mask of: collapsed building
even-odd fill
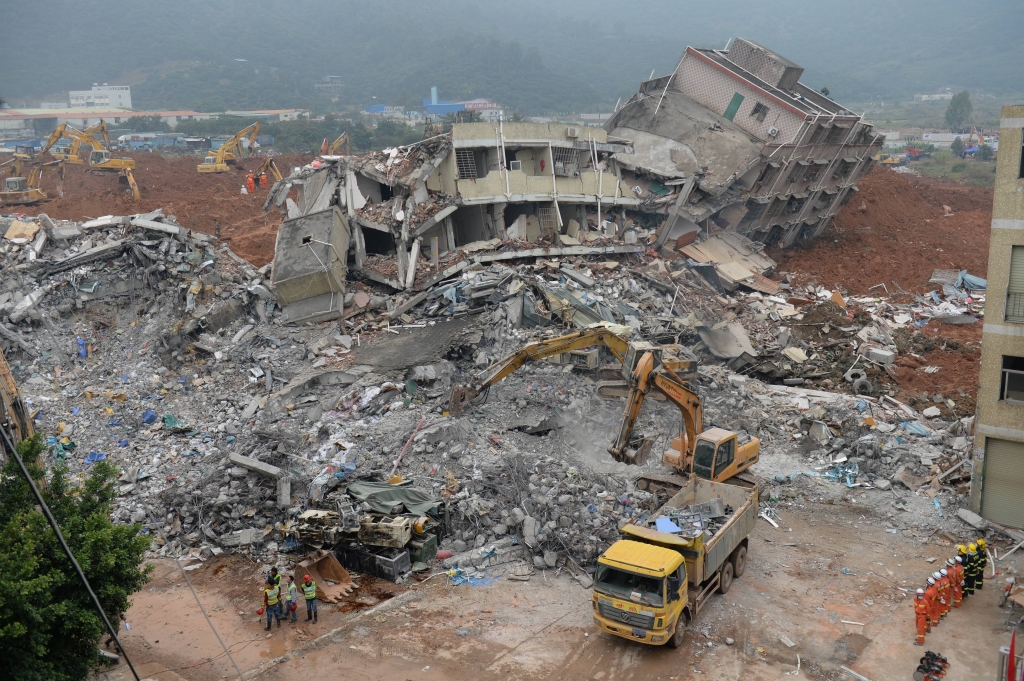
[[[726,50],[687,48],[674,73],[646,81],[604,126],[611,137],[629,139],[634,151],[612,154],[619,171],[632,171],[642,210],[666,216],[658,242],[704,232],[734,231],[764,244],[784,247],[821,234],[841,207],[851,198],[883,140],[863,118],[799,81],[804,68],[751,41],[736,38]]]
[[[674,73],[645,82],[601,129],[519,122],[455,123],[449,131],[414,144],[355,157],[330,157],[275,184],[264,207],[277,206],[288,215],[280,233],[291,234],[299,223],[320,213],[340,231],[336,239],[352,245],[345,257],[307,234],[296,239],[278,237],[273,283],[285,277],[278,264],[302,259],[321,285],[308,287],[309,298],[318,298],[289,314],[290,319],[326,319],[344,314],[344,291],[322,286],[329,280],[327,260],[363,279],[385,284],[396,290],[424,291],[470,266],[515,258],[638,253],[653,246],[668,258],[694,256],[678,250],[697,240],[722,236],[744,253],[758,253],[766,245],[785,247],[820,234],[853,194],[883,140],[861,117],[799,82],[803,68],[751,41],[737,38],[726,51],[688,48]]]

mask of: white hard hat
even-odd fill
[[[930,585],[934,585],[936,581],[934,577],[928,577],[927,582]]]
[[[948,576],[948,572],[945,567],[940,570],[940,574],[943,576]]]
[[[925,594],[925,590],[922,588],[918,588],[915,592],[919,595],[923,595]]]
[[[933,573],[932,576],[935,580],[939,580],[941,577],[941,573],[937,571]]]

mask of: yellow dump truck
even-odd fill
[[[628,524],[622,528],[623,539],[618,540],[598,558],[592,601],[594,621],[605,632],[646,644],[678,647],[683,642],[688,623],[693,620],[715,592],[727,593],[734,578],[741,576],[745,569],[749,534],[756,522],[758,505],[757,489],[693,478],[643,525]]]

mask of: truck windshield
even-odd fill
[[[694,473],[699,477],[705,479],[711,479],[712,469],[716,447],[714,443],[707,440],[698,440],[695,448],[694,459]]]
[[[663,592],[663,579],[636,574],[599,564],[596,575],[595,588],[600,591],[628,600],[635,600],[639,598],[640,602],[657,607],[662,607],[664,603]],[[638,594],[634,599],[633,594]]]

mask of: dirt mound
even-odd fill
[[[830,288],[842,287],[855,295],[869,294],[869,288],[882,283],[891,291],[896,283],[907,291],[922,292],[936,287],[927,283],[934,269],[965,269],[977,276],[986,277],[993,190],[952,184],[933,179],[900,174],[878,166],[859,183],[860,191],[842,210],[822,237],[808,245],[787,251],[774,251],[770,254],[779,264],[779,271],[797,272],[796,282],[814,282]],[[951,207],[954,215],[945,218],[943,204]]]
[[[228,173],[199,174],[195,167],[201,160],[194,156],[170,157],[154,153],[132,154],[117,152],[115,156],[135,158],[136,164],[134,175],[142,197],[136,202],[115,174],[89,174],[83,166],[67,166],[63,197],[42,204],[38,210],[56,218],[79,220],[111,214],[130,214],[162,208],[167,215],[175,215],[180,225],[209,234],[216,234],[216,224],[220,223],[222,239],[231,245],[231,249],[259,267],[272,259],[277,229],[281,221],[279,211],[262,211],[267,192],[259,189],[255,195],[242,195],[240,189],[244,185],[245,173],[258,167],[262,159],[248,159]],[[275,162],[284,174],[294,166],[308,163],[313,157],[301,155],[275,156]],[[49,175],[44,183],[44,189],[55,195],[56,179]]]

